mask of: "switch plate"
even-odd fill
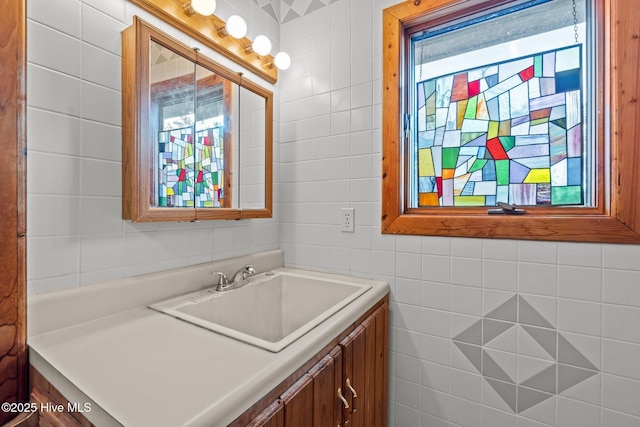
[[[355,232],[355,208],[342,208],[341,210],[342,232]]]

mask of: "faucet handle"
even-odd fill
[[[216,285],[216,290],[221,290],[225,287],[229,285],[229,283],[228,279],[224,273],[222,272],[212,272],[214,271],[210,272],[210,276],[217,275],[218,275],[218,280]]]

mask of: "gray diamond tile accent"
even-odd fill
[[[518,318],[518,322],[522,324],[526,324],[535,326],[539,326],[549,328],[553,328],[552,324],[546,319],[528,302],[520,295],[518,299],[519,305]]]
[[[478,371],[481,372],[482,351],[481,347],[460,342],[454,342],[454,343]]]
[[[517,413],[521,413],[544,401],[548,399],[553,396],[550,394],[541,392],[537,390],[531,389],[518,385],[517,388]]]
[[[523,325],[522,328],[525,331],[552,357],[556,357],[556,344],[558,333],[554,330],[546,329]]]
[[[508,300],[493,310],[484,317],[488,318],[502,320],[512,322],[514,323],[517,322],[517,295],[514,295]]]
[[[330,4],[337,0],[254,0],[255,3],[280,23],[284,23],[308,14],[309,14]]]
[[[305,14],[308,14],[314,11],[322,8],[326,6],[324,3],[319,0],[312,0],[312,1],[308,8],[307,9]]]
[[[307,11],[308,8],[311,3],[311,0],[295,0],[291,5],[292,9],[294,9],[299,16],[303,16],[306,15]]]
[[[588,370],[573,366],[558,364],[558,393],[561,393],[587,379],[597,374],[597,371]]]
[[[556,365],[552,365],[547,368],[522,383],[523,387],[524,386],[554,394],[556,393]]]
[[[516,398],[517,394],[516,385],[512,383],[504,382],[495,380],[491,378],[486,378],[486,380],[496,392],[512,410],[512,411],[516,412]]]
[[[271,4],[268,4],[262,7],[262,9],[266,11],[266,13],[278,22],[280,21],[278,17],[276,12]]]
[[[453,338],[453,342],[470,362],[483,376],[486,381],[516,414],[527,410],[557,394],[566,390],[597,374],[598,370],[567,338],[557,331],[547,319],[522,295],[516,294]],[[502,366],[508,359],[492,357],[483,347],[491,348],[492,341],[500,342],[502,337],[516,325],[533,340],[530,344],[539,346],[539,357],[546,353],[552,360],[552,365],[534,369],[530,377],[518,383],[507,374],[508,369]],[[501,348],[508,348],[508,343],[501,342]],[[496,356],[502,354],[515,354],[510,352],[497,352]],[[513,340],[513,333],[509,334]]]
[[[586,369],[597,370],[597,367],[595,366],[581,353],[563,336],[559,334],[558,339],[558,362],[570,365],[586,368]]]
[[[499,321],[491,319],[484,318],[482,321],[482,345],[486,344],[502,334],[510,328],[515,326],[514,323]]]
[[[282,23],[285,23],[297,18],[301,16],[292,9],[290,9],[286,15],[284,17],[282,21]]]
[[[513,380],[509,376],[498,364],[484,349],[482,355],[482,374],[486,377],[494,378],[495,379],[513,383]]]
[[[471,344],[480,345],[482,344],[482,320],[478,320],[468,328],[454,338],[454,341],[460,341]]]
[[[485,347],[489,349],[499,350],[515,354],[518,352],[518,328],[510,328],[502,334],[494,339],[486,343]]]

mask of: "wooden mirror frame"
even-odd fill
[[[122,159],[122,193],[123,197],[122,212],[123,218],[136,222],[167,222],[226,219],[272,218],[272,195],[273,93],[267,90],[234,72],[200,55],[192,48],[172,38],[139,18],[135,15],[132,26],[122,32],[122,92],[123,96]],[[246,209],[226,207],[218,208],[189,208],[157,207],[151,206],[149,198],[154,190],[154,145],[150,136],[149,102],[150,98],[149,57],[149,46],[152,41],[162,45],[234,83],[260,96],[265,99],[265,168],[264,209]]]

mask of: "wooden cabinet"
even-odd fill
[[[284,423],[288,426],[313,426],[313,412],[307,409],[312,408],[314,396],[313,389],[313,376],[306,374],[301,378],[292,386],[284,392],[280,399],[284,406]]]
[[[385,426],[387,422],[387,388],[388,314],[387,305],[384,304],[358,326],[348,335],[340,341],[343,357],[342,363],[343,367],[342,384],[343,395],[350,408],[344,411],[343,420],[343,426],[356,427],[370,427]]]
[[[313,413],[313,421],[311,425],[314,427],[333,426],[341,425],[342,415],[342,403],[338,398],[338,391],[340,387],[341,380],[342,354],[340,347],[337,346],[308,372],[312,379],[313,401],[313,406],[306,409]]]
[[[275,401],[255,418],[246,426],[251,427],[285,427],[284,418],[284,404],[280,401]]]
[[[386,299],[367,317],[336,339],[335,343],[315,358],[316,362],[307,369],[303,369],[283,383],[285,387],[281,393],[267,396],[235,421],[231,426],[272,426],[297,427],[301,426],[324,427],[381,427],[387,425],[388,331],[388,304]],[[259,408],[266,408],[252,419],[249,414],[256,413]],[[273,424],[265,423],[264,420],[272,420]],[[252,420],[247,423],[245,419]]]

